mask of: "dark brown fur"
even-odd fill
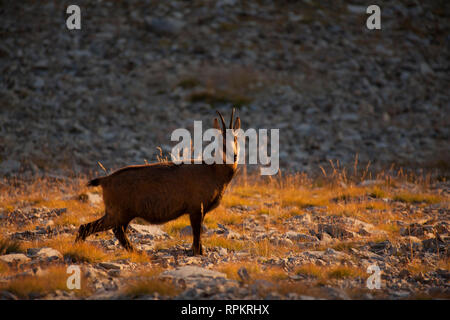
[[[191,224],[193,232],[193,254],[202,254],[202,249],[200,237],[204,215],[218,206],[227,186],[232,179],[236,171],[237,163],[231,164],[175,164],[170,162],[145,165],[129,166],[118,170],[107,176],[91,180],[87,185],[92,186],[101,185],[103,192],[103,198],[105,205],[105,215],[96,221],[80,226],[76,241],[85,240],[87,236],[97,232],[108,230],[112,228],[116,237],[122,246],[128,250],[134,250],[125,233],[130,221],[138,217],[142,218],[152,224],[162,224],[175,219],[185,214],[189,214]],[[238,117],[234,128],[240,127],[240,121]],[[225,125],[222,116],[223,132]],[[217,119],[214,124],[217,126]]]

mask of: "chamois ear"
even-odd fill
[[[218,120],[217,118],[214,118],[214,125],[213,123],[214,128],[218,130],[220,133],[221,131]]]
[[[237,117],[235,122],[234,124],[234,128],[232,129],[236,130],[239,130],[241,128],[241,124],[240,119],[241,118]]]
[[[232,111],[229,124],[229,129],[233,129],[233,123],[235,111],[235,108],[233,108]]]

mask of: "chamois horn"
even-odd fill
[[[235,107],[234,109],[233,107],[230,120],[229,128],[232,129],[233,129],[233,123],[235,111]]]
[[[224,119],[222,115],[219,111],[216,111],[218,114],[221,120],[223,132],[223,134],[226,134],[226,127]]]

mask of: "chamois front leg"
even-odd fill
[[[75,242],[78,242],[83,241],[90,235],[98,232],[105,231],[106,231],[112,228],[112,226],[109,221],[108,216],[106,213],[103,217],[93,222],[88,223],[80,226],[78,232]]]
[[[128,226],[128,224],[124,225],[123,225],[113,228],[113,231],[115,236],[118,240],[121,245],[128,251],[132,252],[135,251],[135,250],[129,240],[126,235],[126,230]]]
[[[202,255],[203,253],[201,242],[202,219],[203,221],[201,212],[196,214],[190,214],[190,220],[193,233],[193,244],[192,249],[193,251],[193,255]]]

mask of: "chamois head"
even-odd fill
[[[233,168],[236,169],[239,156],[239,147],[237,134],[237,130],[239,130],[241,125],[240,118],[236,117],[235,122],[234,119],[235,109],[233,108],[228,129],[226,125],[223,117],[219,111],[217,111],[221,121],[222,127],[219,126],[219,123],[217,118],[214,119],[214,128],[219,130],[222,135],[223,141],[223,150],[222,154],[223,158],[223,162],[228,164],[232,164]],[[228,162],[227,159],[227,149],[228,151]]]

